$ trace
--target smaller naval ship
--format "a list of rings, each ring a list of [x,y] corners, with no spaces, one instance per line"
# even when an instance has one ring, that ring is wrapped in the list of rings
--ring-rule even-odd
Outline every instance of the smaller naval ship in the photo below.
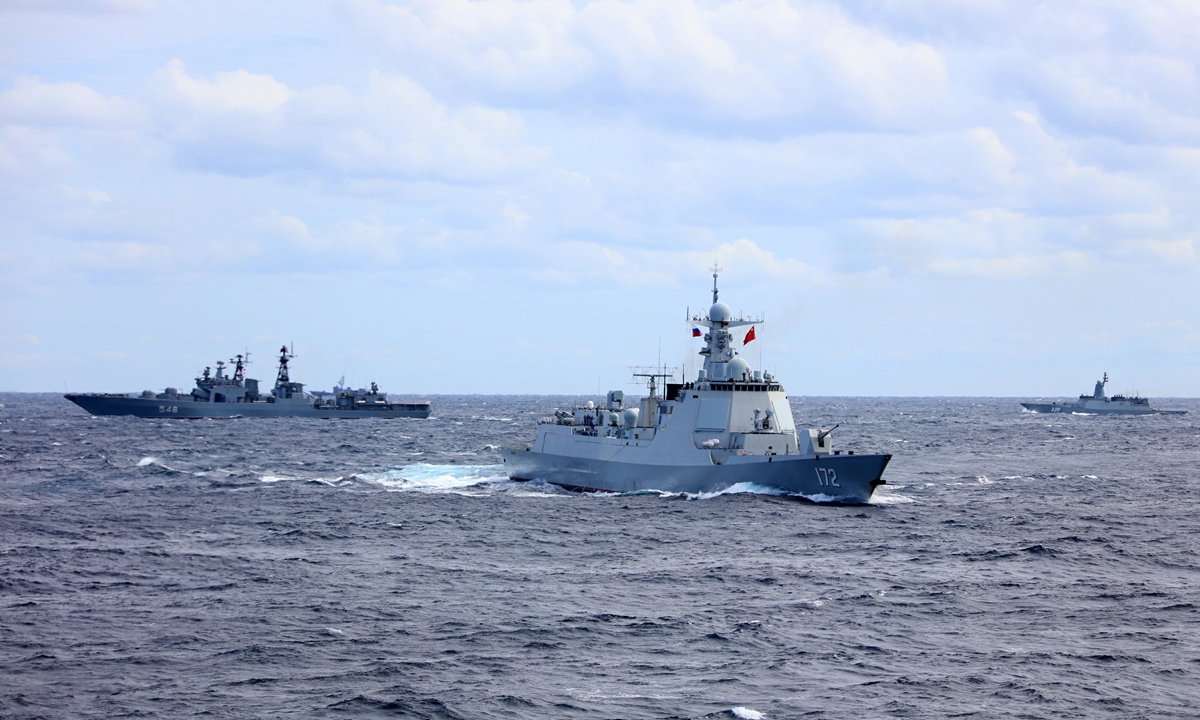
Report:
[[[1123,395],[1106,396],[1105,386],[1109,381],[1106,371],[1102,379],[1097,381],[1092,395],[1081,394],[1077,401],[1069,402],[1037,403],[1020,403],[1027,410],[1038,413],[1061,413],[1117,415],[1139,415],[1162,414],[1181,415],[1187,412],[1183,410],[1163,410],[1151,408],[1148,399],[1137,396],[1127,397]]]
[[[168,387],[161,394],[147,389],[139,395],[99,393],[68,394],[64,397],[94,415],[131,415],[141,417],[176,418],[263,417],[354,418],[375,417],[392,418],[401,417],[428,418],[431,412],[430,401],[391,402],[373,381],[369,390],[339,387],[327,398],[306,392],[302,383],[291,381],[289,374],[289,361],[295,357],[285,345],[280,351],[276,383],[269,395],[260,395],[258,380],[246,377],[245,368],[249,360],[249,352],[228,361],[234,372],[226,374],[226,362],[217,361],[215,374],[209,366],[195,380],[195,387],[189,394],[182,394],[175,388]]]
[[[693,382],[671,382],[674,373],[665,368],[634,369],[634,376],[646,380],[650,392],[634,407],[626,407],[623,391],[609,391],[604,408],[592,402],[541,420],[534,440],[528,447],[500,449],[509,478],[520,481],[539,480],[573,490],[615,492],[651,490],[694,494],[721,491],[743,482],[817,500],[851,503],[865,503],[884,480],[881,476],[892,455],[843,453],[833,449],[832,429],[796,429],[788,397],[781,383],[769,373],[754,369],[736,350],[733,328],[750,326],[742,345],[754,339],[754,327],[763,320],[734,317],[728,305],[718,301],[717,271],[714,267],[712,304],[707,314],[689,318],[696,337],[704,326],[703,367]]]

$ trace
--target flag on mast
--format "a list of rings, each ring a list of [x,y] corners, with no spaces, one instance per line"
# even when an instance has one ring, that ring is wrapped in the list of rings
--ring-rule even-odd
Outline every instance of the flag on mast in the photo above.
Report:
[[[702,336],[702,334],[701,330],[697,327],[693,326],[692,329],[692,337],[698,337]]]
[[[745,345],[752,341],[756,338],[754,326],[751,326],[743,341],[743,345]]]

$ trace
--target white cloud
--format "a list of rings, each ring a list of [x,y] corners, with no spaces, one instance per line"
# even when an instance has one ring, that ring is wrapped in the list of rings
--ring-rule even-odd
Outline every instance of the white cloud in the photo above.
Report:
[[[564,0],[487,0],[483,2],[424,0],[394,6],[375,0],[344,0],[344,7],[359,33],[375,39],[398,66],[430,86],[498,101],[571,106],[575,109],[638,107],[644,116],[668,119],[675,124],[701,127],[733,121],[815,127],[907,128],[945,114],[947,73],[943,60],[933,47],[916,41],[898,42],[883,33],[851,22],[838,9],[826,4],[777,0],[706,4],[685,0],[599,0],[578,7]]]
[[[18,76],[9,90],[0,93],[0,122],[47,127],[75,127],[91,129],[127,129],[137,124],[140,110],[135,103],[116,97],[105,97],[87,85],[76,82],[44,83],[38,77]]]
[[[401,260],[402,228],[385,226],[379,221],[346,220],[331,227],[313,231],[305,222],[291,215],[272,212],[252,220],[249,225],[255,237],[268,243],[282,241],[282,252],[267,252],[268,256],[295,257],[295,250],[319,258],[318,262],[325,267],[340,267],[350,264],[360,267],[362,262],[391,264]]]
[[[1195,238],[1168,239],[1144,238],[1127,240],[1118,243],[1115,254],[1128,262],[1141,264],[1161,262],[1177,266],[1194,266],[1200,261]]]
[[[1096,269],[1097,264],[1093,258],[1084,253],[1076,251],[1068,251],[1049,255],[1032,255],[1023,253],[1004,257],[953,259],[937,259],[929,263],[928,269],[934,273],[950,275],[983,276],[998,278],[1021,277],[1052,274],[1076,273]]]
[[[187,115],[203,114],[218,117],[230,117],[243,121],[249,118],[275,118],[292,94],[288,87],[267,75],[253,74],[244,70],[217,73],[213,81],[193,77],[188,74],[181,59],[173,59],[153,76],[152,87],[164,107],[175,109]]]
[[[163,136],[172,142],[189,164],[201,169],[249,175],[291,170],[323,171],[353,177],[388,177],[463,182],[500,178],[525,171],[538,162],[542,152],[522,143],[523,122],[512,113],[472,105],[452,110],[408,78],[372,73],[365,94],[355,95],[338,86],[295,90],[269,76],[241,71],[217,74],[213,80],[192,77],[177,59],[156,73],[152,84],[152,102],[160,120]]]
[[[53,134],[42,130],[15,125],[0,126],[0,173],[10,178],[37,176],[64,169],[70,165],[70,159]]]
[[[977,347],[983,375],[1016,337],[1068,337],[1082,355],[1104,325],[1152,317],[1164,327],[1199,327],[1196,238],[1200,237],[1200,6],[1193,2],[885,0],[867,3],[794,1],[340,0],[334,14],[281,2],[173,6],[140,16],[90,12],[146,6],[137,2],[57,1],[55,18],[15,9],[32,3],[3,3],[5,85],[0,90],[0,261],[5,299],[73,292],[74,304],[28,301],[27,324],[4,332],[33,332],[55,346],[85,306],[104,306],[97,285],[143,296],[151,284],[205,288],[225,277],[230,307],[264,306],[252,324],[287,325],[299,312],[273,312],[260,301],[263,284],[294,290],[298,276],[324,279],[303,285],[310,315],[328,312],[385,328],[386,307],[331,288],[359,287],[363,272],[404,279],[371,292],[436,294],[462,319],[513,298],[554,324],[565,348],[588,343],[570,336],[580,303],[597,308],[594,332],[625,343],[631,315],[646,325],[677,320],[664,304],[705,298],[709,264],[720,262],[731,300],[768,311],[779,328],[793,328],[797,362],[822,367],[821,352],[844,352],[840,388],[855,392],[854,377],[939,376],[938,357]],[[468,373],[466,341],[446,336],[437,342],[448,392]],[[160,292],[162,340],[193,306]],[[566,377],[559,362],[526,377]],[[139,296],[124,307],[135,315],[145,304]],[[869,364],[889,356],[907,368]],[[825,343],[803,340],[814,327]],[[919,392],[943,388],[937,377]]]
[[[92,204],[96,205],[112,202],[112,197],[107,193],[101,190],[96,189],[90,190],[80,190],[64,185],[62,188],[64,196],[70,200],[76,200],[85,199]]]

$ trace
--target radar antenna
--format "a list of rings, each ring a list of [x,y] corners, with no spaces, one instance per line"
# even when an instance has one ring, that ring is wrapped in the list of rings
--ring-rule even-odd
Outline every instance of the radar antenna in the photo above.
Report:
[[[722,269],[715,260],[711,269],[713,273],[713,304],[718,303],[718,297],[717,278]]]
[[[643,378],[649,389],[649,398],[658,398],[657,391],[660,384],[659,381],[661,378],[661,384],[666,385],[668,380],[673,379],[675,373],[678,368],[663,366],[655,367],[633,366],[631,368],[634,383],[639,382],[637,378]]]

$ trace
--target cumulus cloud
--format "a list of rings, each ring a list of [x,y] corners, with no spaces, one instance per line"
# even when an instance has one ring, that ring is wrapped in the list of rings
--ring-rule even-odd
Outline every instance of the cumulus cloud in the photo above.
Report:
[[[1200,136],[1196,118],[1200,115],[1200,5],[1184,0],[1133,3],[1105,0],[1047,3],[1029,0],[1000,3],[963,3],[950,0],[920,0],[913,2],[889,1],[877,3],[842,3],[844,10],[857,22],[867,24],[900,38],[919,38],[937,48],[953,69],[952,91],[958,96],[975,95],[980,108],[995,102],[1033,106],[1056,127],[1074,133],[1112,135],[1128,142],[1196,141]]]
[[[842,348],[874,357],[921,355],[913,337],[945,350],[945,337],[975,337],[990,358],[1006,333],[1033,333],[1027,316],[1091,336],[1100,320],[1193,306],[1200,222],[1200,5],[1182,0],[1041,2],[708,0],[335,0],[333,17],[299,5],[282,20],[276,4],[182,6],[136,18],[115,11],[147,6],[137,0],[53,0],[41,3],[0,1],[0,13],[13,26],[0,94],[0,258],[8,293],[38,280],[136,278],[138,282],[186,273],[322,273],[353,282],[365,267],[413,279],[476,310],[501,295],[520,295],[536,311],[549,295],[592,298],[621,319],[696,283],[716,259],[731,284],[761,293],[753,306],[818,324]],[[619,321],[597,317],[607,336],[625,336]],[[48,20],[15,7],[73,14]],[[579,314],[565,305],[553,309],[567,325]],[[175,47],[181,58],[167,62],[160,48]]]
[[[541,151],[523,142],[523,123],[518,115],[477,105],[452,109],[432,97],[425,89],[405,77],[371,73],[366,92],[358,96],[341,87],[318,87],[296,91],[268,75],[240,71],[219,73],[211,80],[190,76],[181,61],[173,60],[156,73],[151,84],[151,99],[164,137],[170,140],[188,163],[199,168],[248,175],[290,170],[325,170],[353,177],[387,177],[465,182],[501,178],[524,172],[539,161]]]
[[[282,107],[293,94],[288,87],[267,75],[253,74],[243,70],[217,73],[213,81],[189,76],[182,60],[174,59],[154,75],[152,86],[158,99],[166,109],[178,111],[184,117],[202,116],[197,119],[226,119],[235,123],[251,119],[268,119],[277,118]]]
[[[387,57],[431,87],[497,101],[559,106],[570,103],[576,110],[637,107],[644,116],[692,126],[728,125],[803,128],[824,127],[909,128],[945,114],[947,70],[935,48],[917,41],[899,42],[876,30],[849,21],[839,9],[823,3],[776,0],[704,4],[688,0],[600,0],[578,6],[564,0],[486,0],[482,2],[422,0],[395,6],[375,0],[344,0],[343,5],[359,33],[375,39]]]
[[[580,241],[550,242],[517,249],[517,273],[528,280],[557,287],[604,286],[636,288],[655,287],[690,287],[696,278],[708,276],[714,263],[722,267],[726,277],[736,282],[767,283],[787,287],[791,284],[810,286],[829,285],[831,274],[794,257],[778,255],[745,237],[702,249],[681,249],[641,247],[635,245]]]
[[[136,124],[139,117],[139,109],[136,103],[117,97],[105,97],[89,86],[76,82],[44,83],[38,77],[18,76],[10,89],[0,93],[0,122],[47,127],[72,127],[94,129],[127,129]]]
[[[364,260],[374,262],[393,263],[401,259],[400,249],[402,229],[398,227],[389,227],[378,221],[346,220],[331,227],[315,231],[297,217],[272,211],[248,223],[255,237],[271,243],[283,242],[284,251],[281,255],[294,257],[295,251],[319,257],[327,267],[344,263],[360,264]]]
[[[16,125],[0,126],[0,172],[9,178],[28,177],[37,177],[47,173],[64,169],[70,165],[70,159],[53,134],[45,131]]]

